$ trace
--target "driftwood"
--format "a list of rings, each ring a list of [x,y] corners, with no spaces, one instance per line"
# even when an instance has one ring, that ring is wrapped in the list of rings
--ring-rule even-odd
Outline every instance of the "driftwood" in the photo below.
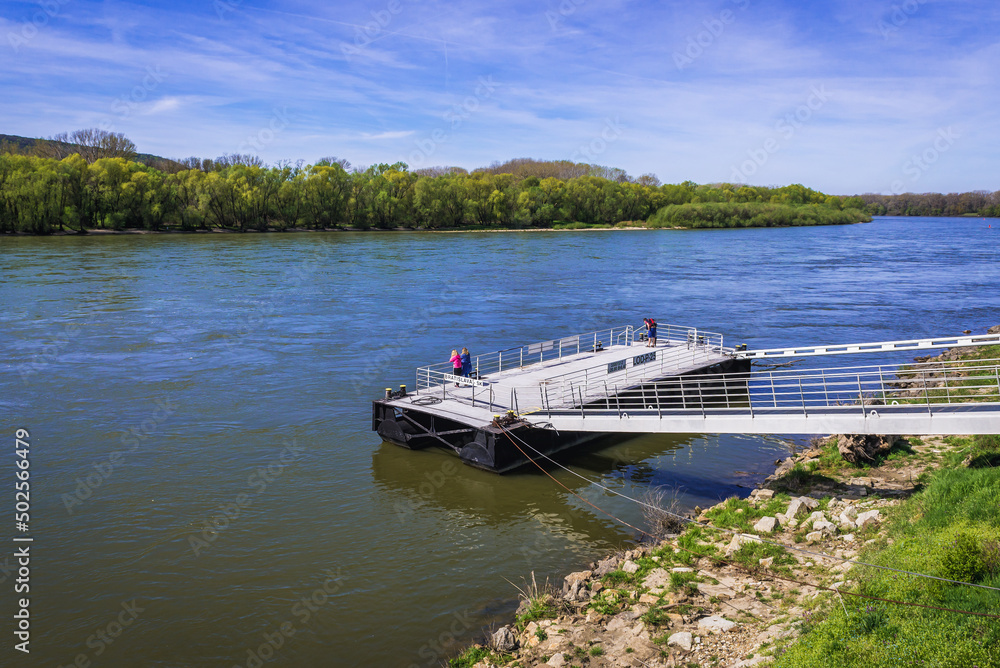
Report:
[[[874,462],[888,454],[898,437],[894,436],[857,434],[858,435],[839,435],[837,443],[839,452],[845,461],[855,464]]]

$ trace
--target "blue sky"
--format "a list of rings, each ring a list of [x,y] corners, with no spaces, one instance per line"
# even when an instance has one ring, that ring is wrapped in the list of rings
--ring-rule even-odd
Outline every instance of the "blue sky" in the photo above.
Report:
[[[990,0],[833,0],[826,2],[731,0],[680,2],[544,0],[485,3],[412,0],[324,3],[307,0],[215,0],[164,2],[65,0],[10,2],[0,5],[0,133],[40,137],[93,126],[127,134],[142,151],[176,158],[254,152],[268,162],[337,156],[358,165],[402,161],[415,168],[446,164],[472,168],[511,158],[570,159],[623,168],[634,176],[651,172],[667,183],[729,181],[768,185],[800,183],[832,194],[1000,190],[1000,4]]]

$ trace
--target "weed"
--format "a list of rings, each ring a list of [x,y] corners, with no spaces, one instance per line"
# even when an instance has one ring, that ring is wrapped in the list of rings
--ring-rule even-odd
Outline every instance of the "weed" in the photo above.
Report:
[[[546,631],[542,628],[538,628],[535,632],[535,636],[537,637],[539,641],[544,641],[548,639],[548,635]]]
[[[966,533],[961,533],[951,542],[945,546],[942,561],[942,573],[944,577],[964,582],[975,582],[983,577],[986,573],[986,567],[984,561],[983,547],[976,538]]]
[[[530,583],[524,582],[524,588],[514,586],[519,592],[522,601],[516,619],[516,625],[519,631],[523,631],[527,624],[536,620],[555,617],[558,609],[555,599],[552,594],[552,589],[547,580],[544,586],[539,586],[532,570]]]
[[[869,634],[883,627],[887,624],[889,617],[888,612],[884,604],[873,604],[866,605],[862,608],[858,609],[852,620],[853,627],[856,633],[865,634]]]
[[[604,652],[603,648],[599,646],[594,646],[590,648],[589,653],[592,656],[601,656]]]

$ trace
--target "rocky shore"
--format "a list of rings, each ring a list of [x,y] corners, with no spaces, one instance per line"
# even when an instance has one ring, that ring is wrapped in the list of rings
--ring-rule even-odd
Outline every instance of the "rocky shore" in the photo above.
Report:
[[[852,585],[853,560],[867,544],[893,544],[880,530],[887,513],[915,490],[925,471],[940,466],[953,445],[943,436],[914,438],[834,436],[813,441],[808,449],[776,463],[777,470],[745,499],[730,498],[690,518],[700,525],[593,563],[587,570],[567,575],[559,588],[531,586],[524,594],[515,623],[495,630],[485,644],[468,651],[459,665],[486,668],[498,666],[720,667],[766,666],[799,636],[801,625],[819,607],[842,604],[838,588]],[[864,458],[876,456],[864,469],[850,463],[852,454]],[[954,350],[930,361],[957,359],[962,350]]]

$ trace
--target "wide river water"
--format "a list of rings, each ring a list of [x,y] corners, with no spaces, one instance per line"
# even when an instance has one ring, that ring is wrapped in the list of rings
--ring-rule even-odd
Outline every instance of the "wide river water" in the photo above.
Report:
[[[727,342],[763,346],[890,340],[978,331],[1000,322],[1000,225],[997,220],[881,218],[870,224],[836,227],[728,230],[505,233],[328,233],[0,238],[0,422],[6,442],[0,465],[9,484],[15,473],[14,429],[27,429],[31,448],[30,655],[22,665],[197,666],[291,666],[434,666],[511,611],[523,579],[552,580],[632,541],[635,535],[533,469],[502,476],[472,470],[444,451],[411,452],[381,442],[370,430],[371,403],[387,386],[412,385],[416,365],[446,361],[452,348],[467,345],[474,354],[611,326],[641,323],[643,316],[723,333]],[[553,475],[581,497],[639,527],[645,519],[636,504],[598,488],[597,483],[636,497],[655,487],[679,487],[689,506],[749,492],[802,437],[684,435],[648,436],[567,456]],[[3,493],[8,544],[0,553],[4,656],[14,656],[14,494],[12,484]],[[832,358],[829,365],[909,360],[902,358]]]

